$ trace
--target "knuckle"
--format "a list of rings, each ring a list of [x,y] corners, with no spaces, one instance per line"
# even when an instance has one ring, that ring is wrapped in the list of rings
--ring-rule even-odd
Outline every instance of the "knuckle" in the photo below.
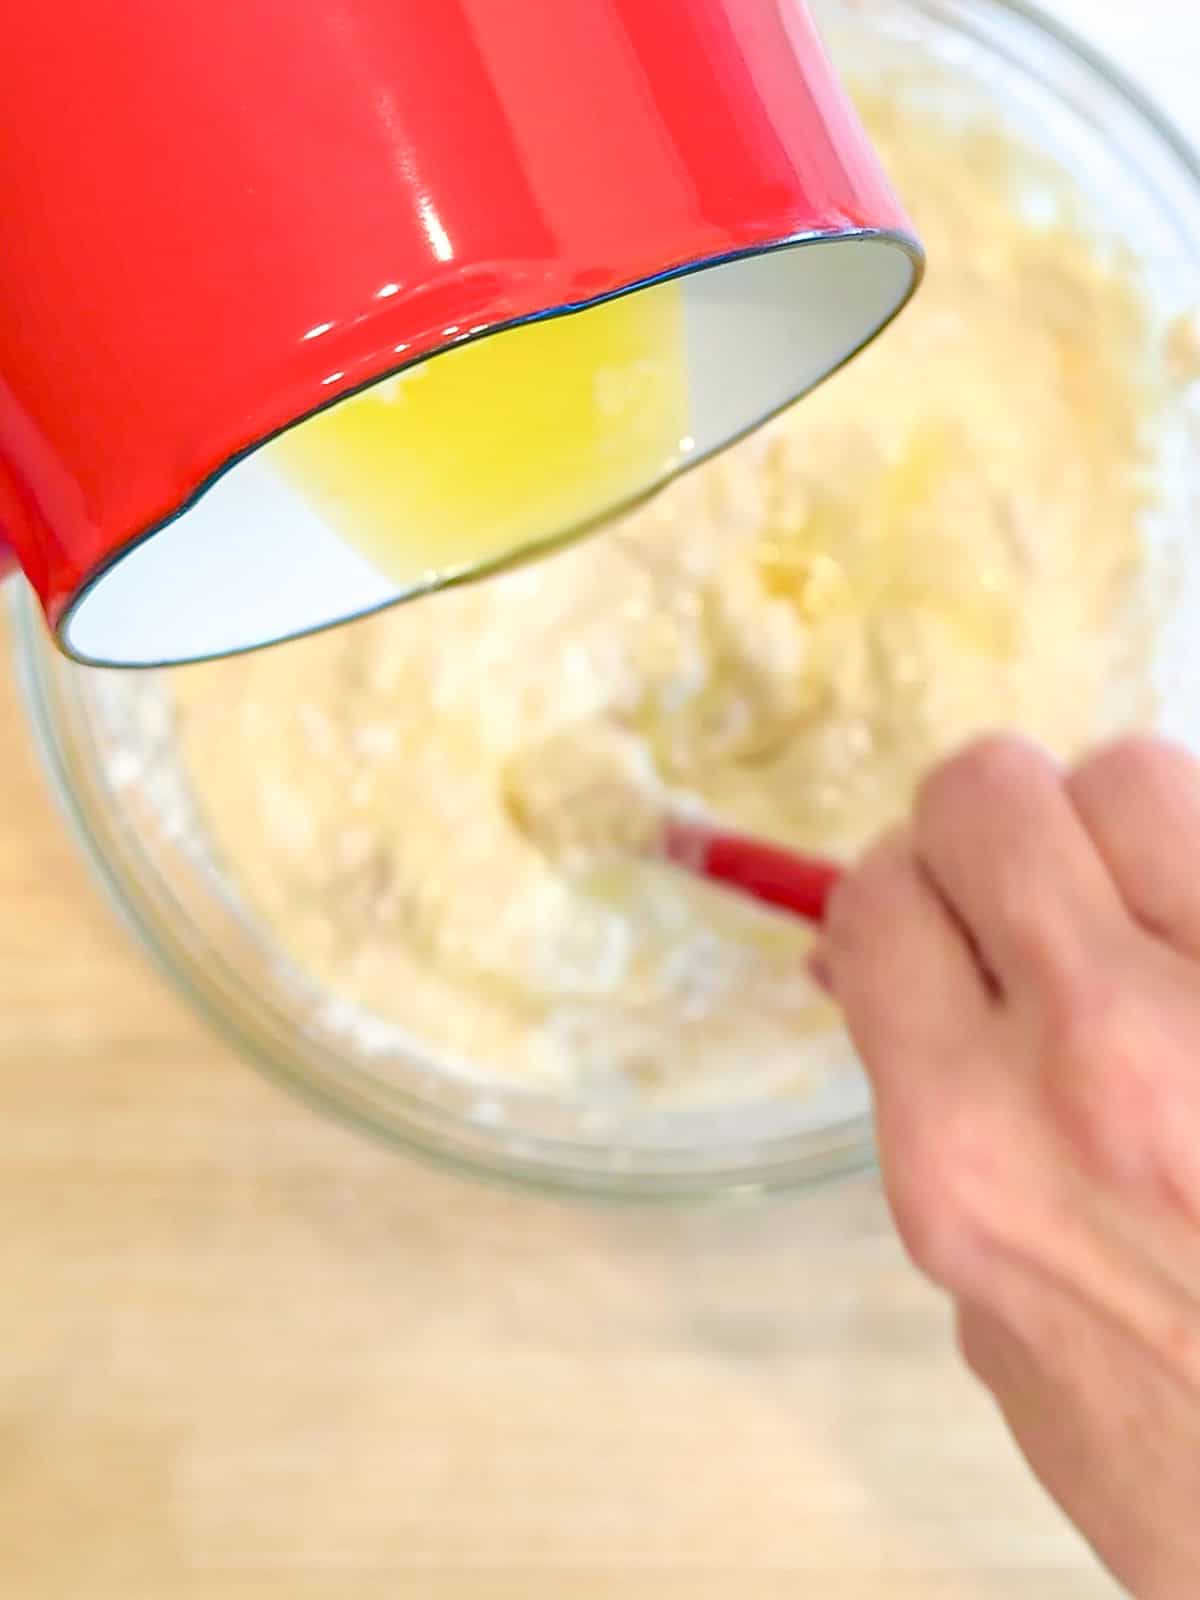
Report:
[[[929,775],[919,791],[917,803],[918,818],[935,824],[942,818],[959,816],[964,805],[975,806],[1001,800],[1026,782],[1031,771],[1044,771],[1046,756],[1034,744],[1017,736],[996,734],[981,737]]]
[[[1047,1007],[1043,1027],[1054,1071],[1059,1074],[1086,1074],[1101,1067],[1120,1051],[1127,1030],[1126,1003],[1119,985],[1106,978],[1091,976],[1088,980],[1075,983]]]
[[[997,1144],[978,1107],[952,1110],[938,1125],[936,1130],[904,1160],[903,1172],[890,1186],[890,1197],[898,1231],[911,1260],[927,1277],[952,1292],[962,1292],[974,1282],[976,1264],[987,1249],[992,1232],[989,1219],[996,1214],[1002,1182]]]
[[[1042,897],[1025,880],[1014,877],[1006,882],[997,897],[994,913],[996,923],[1004,932],[1005,941],[1014,959],[1046,995],[1068,1010],[1074,1005],[1077,993],[1090,982],[1081,947],[1081,930],[1074,922],[1064,917],[1061,906]]]
[[[878,845],[866,855],[851,878],[851,889],[856,892],[858,905],[875,906],[881,896],[887,895],[895,878],[899,863],[896,842],[890,838]]]
[[[1180,748],[1152,735],[1130,734],[1110,743],[1083,762],[1071,779],[1076,798],[1107,800],[1130,793],[1160,792],[1181,782],[1194,783],[1200,771],[1192,757]]]
[[[845,875],[834,890],[826,912],[826,930],[835,940],[851,934],[859,926],[873,927],[890,896],[890,886],[893,880],[896,846],[890,838],[870,851],[853,871]]]
[[[910,1188],[905,1199],[896,1201],[896,1218],[898,1230],[908,1256],[921,1273],[942,1287],[954,1290],[965,1273],[965,1260],[969,1242],[959,1220],[939,1207],[932,1190],[928,1191],[928,1200],[922,1199]]]
[[[826,909],[824,933],[827,944],[834,952],[853,945],[853,932],[864,914],[861,908],[862,892],[856,873],[845,876],[834,890]]]
[[[1143,1170],[1147,1139],[1157,1122],[1157,1091],[1142,1037],[1145,1030],[1136,1009],[1115,981],[1094,981],[1089,988],[1077,988],[1069,1002],[1052,1007],[1045,1018],[1043,1071],[1046,1093],[1060,1131],[1089,1167],[1112,1179],[1132,1178]]]

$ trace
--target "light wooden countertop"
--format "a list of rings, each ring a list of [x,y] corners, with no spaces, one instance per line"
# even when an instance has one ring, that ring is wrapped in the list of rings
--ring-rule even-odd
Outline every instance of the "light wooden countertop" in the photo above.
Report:
[[[1028,1600],[1086,1600],[1114,1593],[1029,1480],[990,1410],[954,1362],[945,1311],[903,1263],[872,1179],[844,1183],[762,1209],[668,1214],[573,1207],[446,1178],[322,1121],[234,1061],[163,987],[101,901],[50,803],[10,686],[0,688],[0,1594],[25,1600],[589,1600]]]

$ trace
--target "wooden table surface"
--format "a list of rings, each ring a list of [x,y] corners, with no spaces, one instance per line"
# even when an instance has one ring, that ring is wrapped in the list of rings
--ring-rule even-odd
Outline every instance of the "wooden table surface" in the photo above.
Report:
[[[574,1207],[447,1178],[320,1120],[230,1057],[164,987],[102,903],[51,805],[11,688],[0,685],[0,1595],[24,1600],[608,1600],[1029,1600],[1088,1600],[1114,1592],[1031,1483],[990,1410],[954,1362],[945,1310],[902,1261],[873,1180],[858,1180],[762,1208],[667,1214]]]

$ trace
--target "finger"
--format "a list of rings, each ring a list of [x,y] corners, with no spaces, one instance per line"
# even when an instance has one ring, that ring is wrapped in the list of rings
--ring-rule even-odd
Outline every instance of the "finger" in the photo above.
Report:
[[[916,863],[910,834],[905,830],[886,839],[844,880],[831,901],[818,960],[824,965],[858,1050],[878,1094],[886,1094],[894,1074],[907,1082],[913,1074],[939,1069],[957,1053],[964,1034],[988,1015],[991,1005],[985,981],[964,934]]]
[[[914,827],[918,857],[977,945],[983,962],[1007,995],[1072,978],[1087,967],[1096,941],[1128,924],[1124,908],[1106,866],[1068,796],[1061,774],[1046,753],[1022,739],[994,738],[983,741],[942,767],[925,783],[917,803]]]
[[[1131,915],[1153,933],[1188,955],[1200,958],[1200,892],[1193,869],[1200,860],[1200,765],[1182,749],[1151,738],[1134,738],[1111,746],[1085,761],[1068,781],[1068,792]]]

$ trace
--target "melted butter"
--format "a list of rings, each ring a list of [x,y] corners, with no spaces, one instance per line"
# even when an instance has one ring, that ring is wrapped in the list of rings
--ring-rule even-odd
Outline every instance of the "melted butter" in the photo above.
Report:
[[[332,527],[403,589],[486,567],[581,527],[599,514],[622,506],[657,484],[686,453],[690,414],[682,289],[673,281],[603,304],[584,313],[547,320],[451,349],[339,403],[270,444],[266,456],[312,503]]]

